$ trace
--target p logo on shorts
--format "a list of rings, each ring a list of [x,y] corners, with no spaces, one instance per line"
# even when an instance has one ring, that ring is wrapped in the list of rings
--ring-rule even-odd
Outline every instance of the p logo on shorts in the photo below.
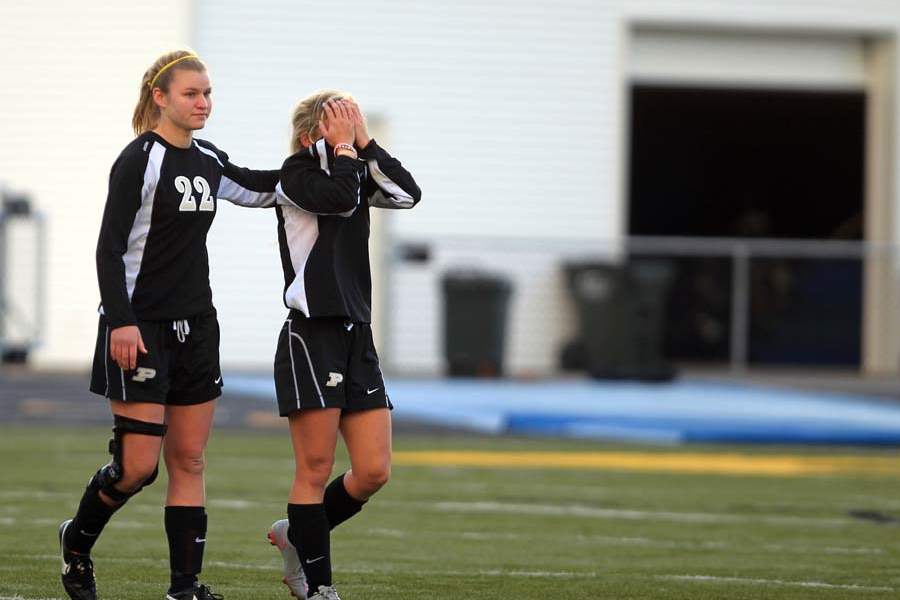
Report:
[[[156,375],[156,370],[151,368],[138,367],[135,374],[132,378],[132,381],[139,382],[144,382],[155,377]]]
[[[329,372],[329,378],[325,385],[328,387],[335,387],[343,381],[343,374],[334,372]]]

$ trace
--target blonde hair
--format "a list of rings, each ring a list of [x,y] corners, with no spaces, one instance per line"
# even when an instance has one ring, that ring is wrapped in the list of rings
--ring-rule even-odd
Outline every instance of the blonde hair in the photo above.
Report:
[[[153,99],[153,89],[158,88],[167,93],[175,72],[180,69],[206,72],[206,66],[193,51],[185,50],[178,50],[164,54],[158,58],[144,74],[142,78],[139,99],[133,113],[132,124],[135,134],[139,135],[156,127],[161,112]]]
[[[300,150],[302,146],[300,140],[301,134],[306,133],[312,141],[319,138],[318,123],[323,119],[325,103],[330,100],[337,99],[348,99],[353,100],[353,96],[347,92],[331,89],[321,89],[302,99],[295,108],[292,115],[291,153],[295,153]]]

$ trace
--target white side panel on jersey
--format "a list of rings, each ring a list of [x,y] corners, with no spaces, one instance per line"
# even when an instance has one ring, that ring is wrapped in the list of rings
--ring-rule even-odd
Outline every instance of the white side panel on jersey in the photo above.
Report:
[[[137,213],[128,238],[127,250],[123,257],[125,268],[126,285],[129,299],[131,299],[135,288],[136,280],[139,275],[147,239],[150,231],[151,220],[155,194],[159,180],[161,168],[166,149],[162,144],[154,142],[150,150],[148,162],[145,169],[143,186],[141,193],[141,206]]]
[[[374,207],[395,208],[411,208],[414,204],[414,199],[384,173],[379,166],[377,160],[372,159],[367,161],[369,175],[374,181],[378,185],[379,189],[369,200],[370,205]]]
[[[288,306],[299,310],[309,317],[309,306],[306,292],[305,273],[305,267],[313,247],[318,237],[318,217],[314,214],[302,210],[292,205],[282,204],[280,208],[284,222],[284,229],[290,252],[291,263],[295,272],[295,279],[288,287],[285,293],[285,300]]]

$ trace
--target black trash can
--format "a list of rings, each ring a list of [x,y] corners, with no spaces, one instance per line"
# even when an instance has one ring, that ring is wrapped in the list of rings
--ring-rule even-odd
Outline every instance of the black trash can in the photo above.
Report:
[[[444,354],[448,376],[497,377],[502,375],[508,306],[512,288],[509,280],[499,275],[477,271],[450,271],[441,278],[444,304],[443,333]]]
[[[574,363],[580,362],[593,377],[619,379],[665,380],[673,378],[676,370],[663,358],[665,295],[672,276],[671,266],[663,261],[642,260],[622,265],[615,265],[600,263],[572,263],[565,265],[568,284],[577,306],[580,340],[573,341],[567,350],[571,354],[577,347],[583,354],[580,361],[575,357]],[[572,364],[574,358],[570,356],[566,359]]]

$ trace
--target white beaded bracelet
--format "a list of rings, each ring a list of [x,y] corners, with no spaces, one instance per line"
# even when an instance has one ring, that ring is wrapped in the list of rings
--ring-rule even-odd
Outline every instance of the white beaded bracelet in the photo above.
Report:
[[[346,143],[340,143],[334,146],[334,153],[336,158],[338,155],[337,153],[339,149],[349,150],[355,159],[357,156],[357,152],[353,146],[353,145]]]

